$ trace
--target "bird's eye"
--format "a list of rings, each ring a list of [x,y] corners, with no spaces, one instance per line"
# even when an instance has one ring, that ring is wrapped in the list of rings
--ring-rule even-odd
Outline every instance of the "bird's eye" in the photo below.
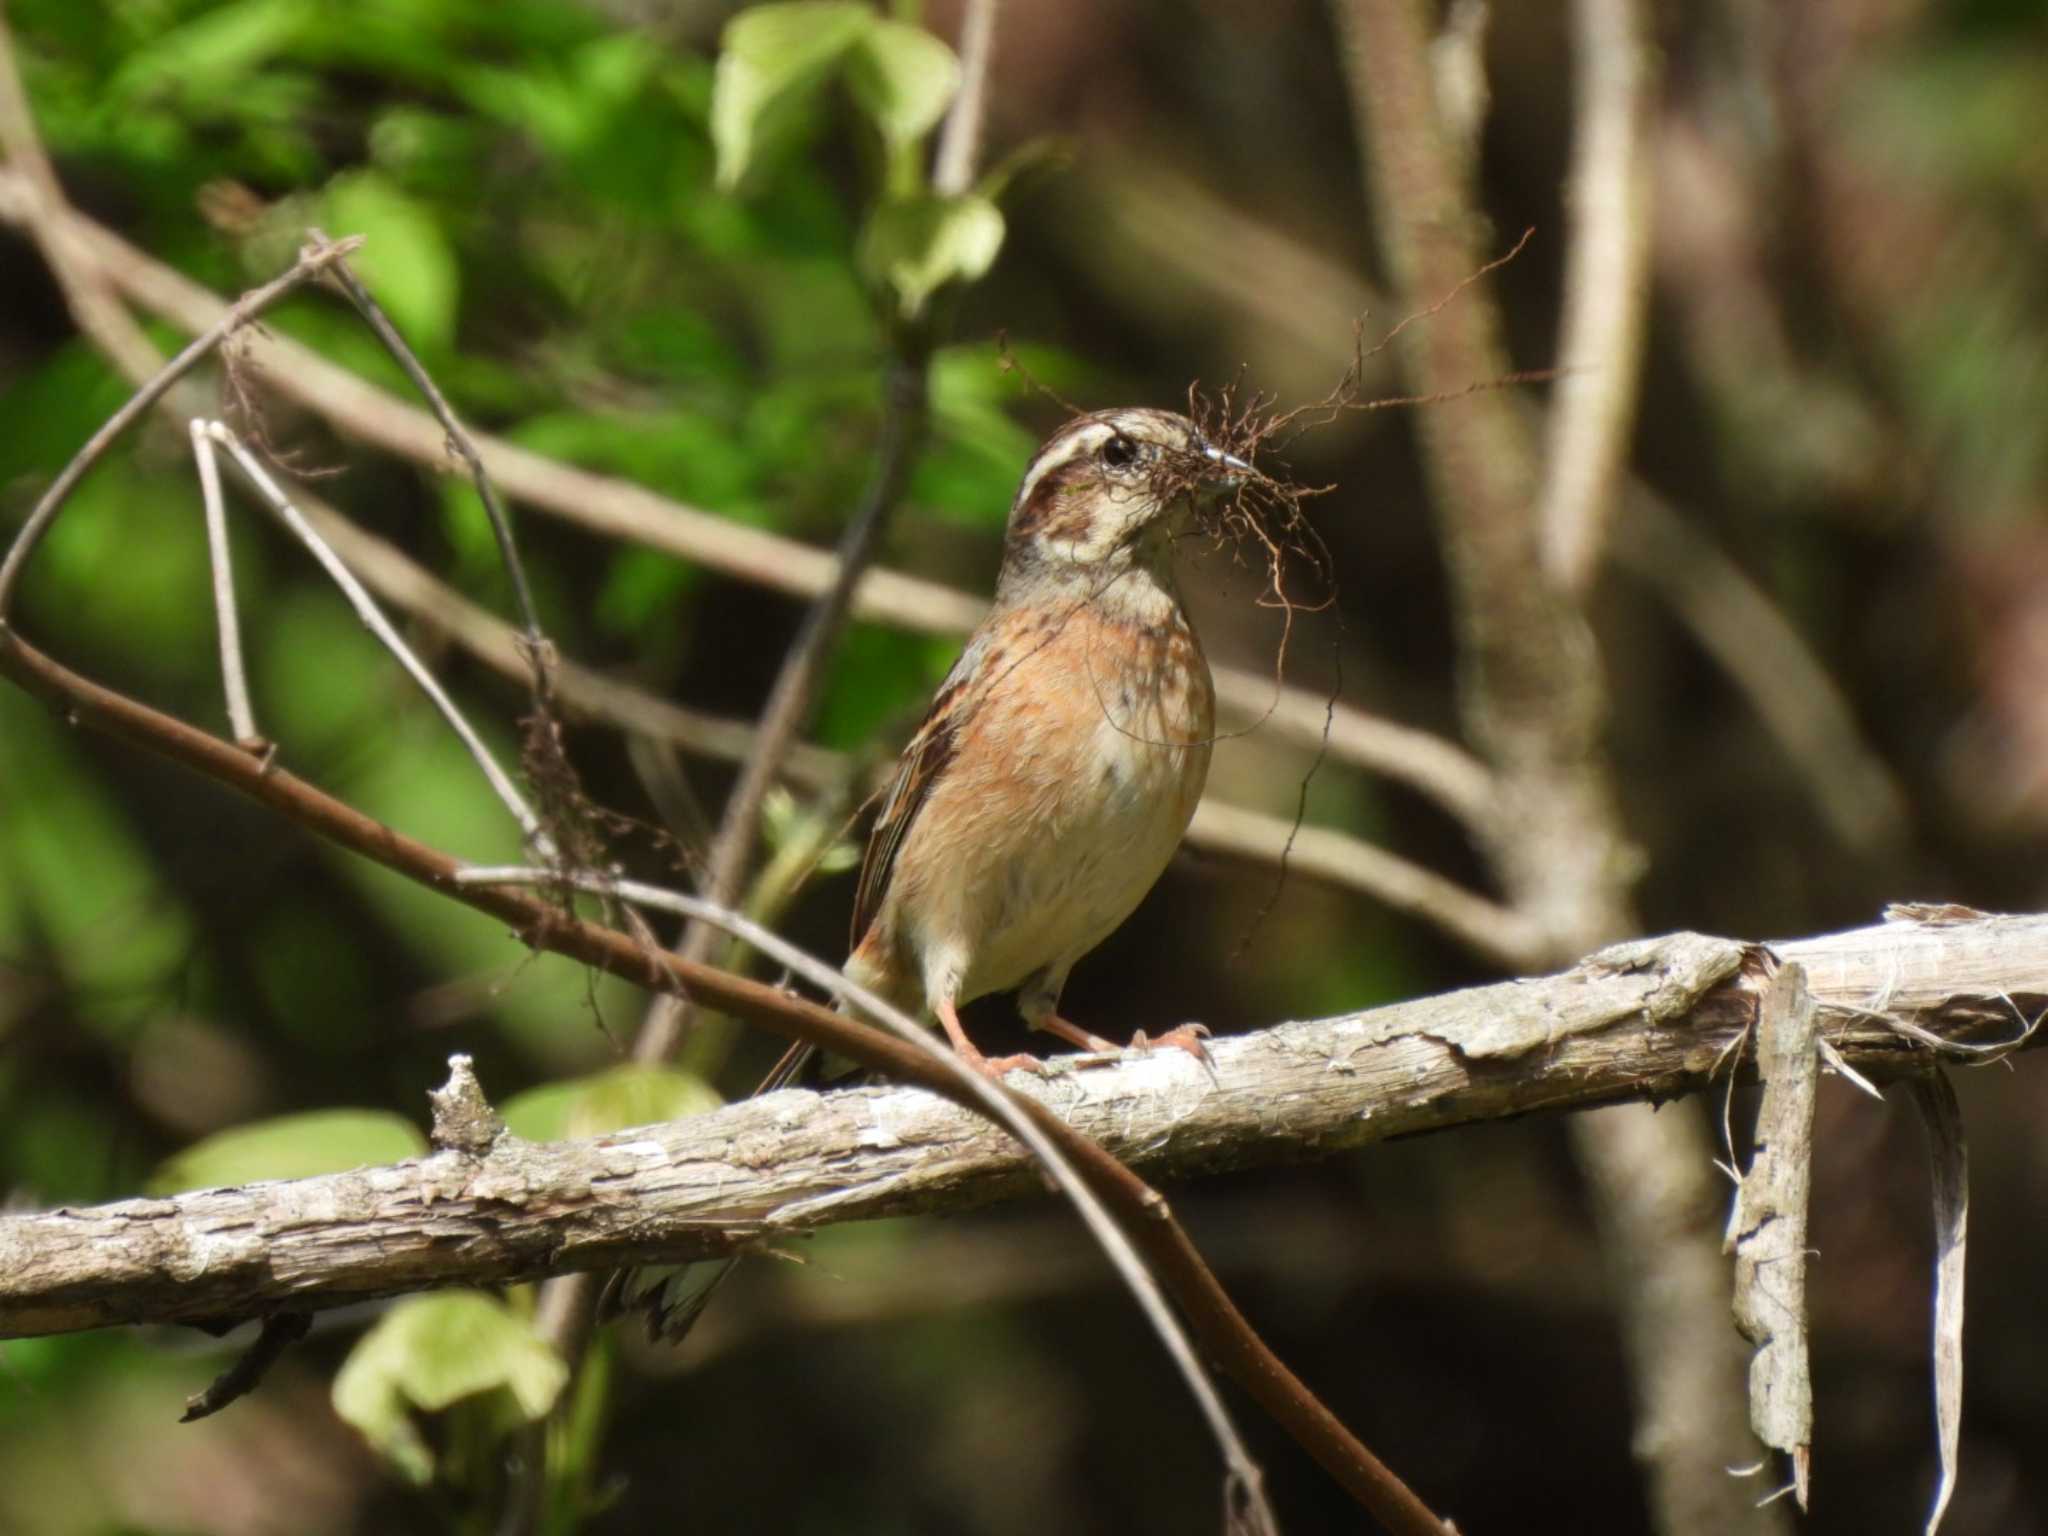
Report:
[[[1117,434],[1108,440],[1099,452],[1104,464],[1113,469],[1126,469],[1138,461],[1140,451],[1138,444],[1124,434]]]

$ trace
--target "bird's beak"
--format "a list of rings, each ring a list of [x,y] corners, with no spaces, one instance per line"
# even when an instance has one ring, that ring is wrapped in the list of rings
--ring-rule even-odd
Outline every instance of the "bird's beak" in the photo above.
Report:
[[[1232,484],[1255,473],[1253,465],[1248,461],[1204,441],[1200,450],[1203,456],[1217,467],[1217,482],[1227,485]]]

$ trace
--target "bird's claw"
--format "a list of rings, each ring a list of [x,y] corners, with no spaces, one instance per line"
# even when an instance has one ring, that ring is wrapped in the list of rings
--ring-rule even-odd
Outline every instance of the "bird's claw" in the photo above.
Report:
[[[1187,1052],[1199,1063],[1213,1073],[1214,1063],[1206,1044],[1212,1033],[1207,1026],[1197,1023],[1184,1023],[1152,1040],[1143,1030],[1134,1033],[1129,1049],[1147,1054],[1160,1047],[1172,1047]]]

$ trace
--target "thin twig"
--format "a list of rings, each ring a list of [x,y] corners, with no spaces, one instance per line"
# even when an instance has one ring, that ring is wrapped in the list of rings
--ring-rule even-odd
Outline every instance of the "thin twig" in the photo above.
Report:
[[[307,549],[344,594],[361,622],[395,657],[462,742],[489,785],[519,827],[527,845],[544,857],[551,856],[552,844],[531,808],[442,686],[401,637],[369,593],[276,484],[259,460],[223,422],[195,423],[194,429],[225,448],[263,503]]]
[[[445,432],[447,448],[461,458],[468,469],[498,545],[501,563],[509,580],[531,658],[532,680],[537,702],[544,704],[548,693],[548,647],[508,518],[471,436],[462,425],[441,390],[400,333],[346,261],[336,261],[329,274],[426,401]],[[327,238],[316,228],[310,233],[317,241]]]
[[[226,339],[280,299],[361,245],[361,239],[348,239],[335,243],[307,248],[290,270],[233,302],[220,317],[165,365],[93,434],[46,491],[18,532],[0,568],[0,630],[5,628],[14,590],[29,557],[83,476],[103,457],[111,445],[180,379]]]
[[[190,437],[200,479],[214,592],[226,711],[234,739],[252,745],[260,740],[250,700],[235,598],[225,509],[213,437],[207,422],[196,419],[190,423]]]
[[[284,1310],[264,1317],[258,1336],[237,1360],[199,1393],[189,1396],[180,1423],[191,1423],[214,1414],[255,1389],[275,1363],[294,1343],[305,1337],[311,1326],[311,1313]]]

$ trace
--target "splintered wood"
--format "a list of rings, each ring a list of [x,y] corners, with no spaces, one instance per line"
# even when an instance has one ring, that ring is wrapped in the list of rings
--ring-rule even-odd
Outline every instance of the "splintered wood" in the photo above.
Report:
[[[1756,1056],[1764,1086],[1751,1165],[1740,1181],[1726,1241],[1736,1255],[1734,1313],[1739,1330],[1755,1346],[1749,1376],[1751,1422],[1758,1439],[1791,1458],[1794,1494],[1803,1511],[1808,1501],[1813,1410],[1806,1313],[1806,1266],[1814,1110],[1818,1070],[1818,1011],[1801,965],[1789,961],[1780,965],[1761,999]]]

